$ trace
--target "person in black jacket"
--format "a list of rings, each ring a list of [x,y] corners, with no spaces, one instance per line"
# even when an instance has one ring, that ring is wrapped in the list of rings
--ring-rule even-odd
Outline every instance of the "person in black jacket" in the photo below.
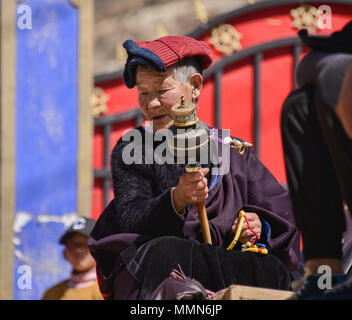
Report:
[[[308,36],[304,30],[300,32],[303,43],[314,49],[304,57],[297,70],[297,81],[300,89],[293,91],[286,100],[282,112],[282,133],[288,184],[293,206],[296,225],[302,234],[305,276],[302,286],[293,298],[300,299],[352,298],[352,288],[348,283],[343,258],[343,246],[346,247],[351,237],[346,232],[346,219],[347,209],[352,207],[352,140],[352,45],[352,21],[341,30],[328,37]],[[335,286],[339,287],[339,283],[344,283],[344,294],[334,294],[330,289]],[[331,276],[325,272],[331,272]]]

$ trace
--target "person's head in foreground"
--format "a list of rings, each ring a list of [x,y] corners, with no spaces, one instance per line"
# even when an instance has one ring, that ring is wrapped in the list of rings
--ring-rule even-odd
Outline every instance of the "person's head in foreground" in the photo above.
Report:
[[[176,104],[180,103],[180,97],[183,93],[186,102],[197,102],[202,88],[203,82],[202,71],[209,67],[212,61],[210,48],[203,42],[190,37],[180,36],[167,36],[151,41],[135,42],[131,40],[124,41],[124,46],[127,50],[128,56],[124,72],[124,80],[127,87],[130,88],[137,86],[138,92],[138,102],[146,119],[153,126],[154,130],[165,129],[170,127],[173,123],[173,117],[171,111],[171,107]]]
[[[87,244],[88,238],[95,225],[95,220],[83,217],[81,217],[71,225],[67,230],[60,240],[60,244],[65,245],[64,254],[65,259],[72,265],[73,271],[75,273],[80,273],[85,272],[92,269],[96,267],[95,261],[91,255]]]

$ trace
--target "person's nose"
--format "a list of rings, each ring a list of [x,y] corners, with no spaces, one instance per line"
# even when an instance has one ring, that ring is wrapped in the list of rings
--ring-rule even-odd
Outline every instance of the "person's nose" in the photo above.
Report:
[[[148,108],[151,109],[157,108],[161,106],[162,105],[160,101],[158,96],[156,95],[149,101],[148,106]]]

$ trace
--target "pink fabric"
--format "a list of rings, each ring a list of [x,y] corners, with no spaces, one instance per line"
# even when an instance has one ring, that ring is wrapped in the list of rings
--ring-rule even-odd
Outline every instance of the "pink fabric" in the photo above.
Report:
[[[91,269],[85,272],[79,273],[72,273],[70,278],[69,278],[67,286],[70,288],[81,288],[86,287],[92,284],[97,281],[96,271],[96,267]]]

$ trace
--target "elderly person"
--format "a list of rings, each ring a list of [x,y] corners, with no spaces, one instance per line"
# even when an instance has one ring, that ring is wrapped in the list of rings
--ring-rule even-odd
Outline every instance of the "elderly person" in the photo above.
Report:
[[[114,193],[114,199],[101,215],[91,236],[90,245],[92,255],[96,258],[101,286],[106,298],[123,299],[151,299],[153,292],[174,268],[180,267],[186,277],[194,278],[210,290],[216,291],[234,283],[288,290],[289,272],[296,271],[299,263],[299,235],[294,226],[288,194],[259,160],[252,149],[246,148],[243,154],[225,144],[221,129],[215,141],[219,148],[229,147],[229,158],[224,160],[229,170],[219,174],[210,159],[199,172],[186,173],[184,164],[162,163],[154,158],[160,156],[155,150],[164,142],[154,138],[157,133],[170,127],[175,123],[171,107],[179,103],[182,94],[186,102],[198,103],[203,83],[202,71],[211,65],[211,51],[205,43],[188,37],[176,36],[166,36],[153,41],[139,42],[128,40],[124,43],[128,56],[124,72],[124,81],[129,89],[137,85],[139,105],[150,126],[136,128],[142,139],[121,138],[117,143],[111,155],[111,165]],[[212,242],[212,246],[203,244],[196,203],[205,202]],[[241,252],[241,244],[249,242],[260,242],[270,250],[268,255]],[[232,251],[226,251],[239,225],[239,210],[245,210],[247,222],[240,228],[239,241]],[[139,161],[132,162],[127,159],[128,154]],[[201,126],[208,128],[204,123],[200,122]],[[147,162],[153,156],[154,162]]]

